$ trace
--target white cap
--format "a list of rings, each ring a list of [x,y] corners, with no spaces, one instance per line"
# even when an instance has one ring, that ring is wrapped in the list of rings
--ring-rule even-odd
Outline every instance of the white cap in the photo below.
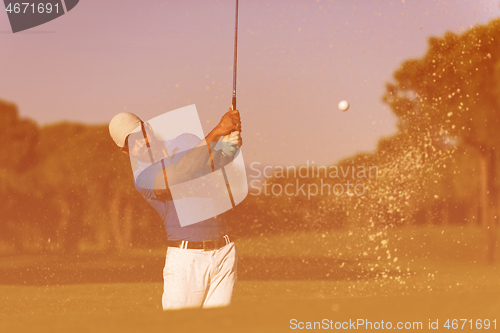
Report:
[[[109,124],[109,131],[112,138],[116,144],[120,147],[124,147],[127,136],[132,133],[140,131],[141,120],[133,113],[124,112],[118,114],[113,117]]]

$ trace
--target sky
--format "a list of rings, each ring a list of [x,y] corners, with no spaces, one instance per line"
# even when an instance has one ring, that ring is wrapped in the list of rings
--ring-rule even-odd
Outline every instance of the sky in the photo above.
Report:
[[[237,105],[243,121],[243,155],[247,165],[256,162],[262,165],[301,165],[313,162],[317,165],[328,165],[358,153],[374,151],[380,138],[395,134],[397,119],[381,99],[387,82],[392,81],[392,75],[405,60],[422,57],[427,50],[429,37],[443,36],[447,31],[458,33],[500,17],[500,2],[475,0],[448,1],[426,0],[341,0],[276,1],[239,0],[239,15]],[[40,125],[63,121],[105,124],[118,112],[134,112],[145,121],[171,110],[195,104],[206,134],[214,127],[231,105],[235,0],[140,1],[120,0],[82,0],[72,11],[46,24],[15,34],[11,32],[6,11],[0,11],[0,99],[15,103],[22,117],[33,119]],[[350,101],[348,112],[340,112],[337,106],[341,100]]]

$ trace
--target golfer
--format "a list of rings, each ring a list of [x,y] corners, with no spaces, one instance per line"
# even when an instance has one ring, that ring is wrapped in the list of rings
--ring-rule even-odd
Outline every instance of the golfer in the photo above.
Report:
[[[235,246],[227,233],[227,224],[224,214],[193,224],[181,226],[175,208],[169,186],[182,183],[212,172],[232,161],[237,149],[242,145],[241,134],[241,122],[238,110],[229,109],[215,128],[202,140],[194,135],[186,133],[165,142],[156,138],[150,125],[131,113],[121,113],[114,116],[109,125],[110,134],[116,145],[138,163],[134,173],[135,187],[158,213],[163,220],[167,234],[167,249],[165,265],[163,272],[164,285],[162,304],[164,310],[194,307],[216,307],[230,304],[236,279],[237,255]],[[212,148],[223,137],[221,150],[216,151]]]

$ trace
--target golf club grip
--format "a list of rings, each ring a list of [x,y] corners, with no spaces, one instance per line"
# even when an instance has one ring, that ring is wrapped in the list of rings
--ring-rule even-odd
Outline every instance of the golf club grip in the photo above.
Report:
[[[232,99],[232,110],[236,110],[236,96],[233,96]],[[234,133],[233,131],[232,133]]]

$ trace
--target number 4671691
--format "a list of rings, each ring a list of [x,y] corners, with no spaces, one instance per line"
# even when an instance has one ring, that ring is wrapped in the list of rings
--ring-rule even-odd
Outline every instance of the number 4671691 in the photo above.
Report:
[[[46,13],[50,13],[54,10],[58,14],[59,7],[57,2],[54,6],[50,3],[39,3],[37,6],[33,3],[10,3],[5,10],[9,13],[31,13],[35,14],[36,13],[41,14]]]
[[[450,329],[463,329],[467,328],[474,329],[497,329],[496,320],[497,319],[493,320],[485,319],[484,320],[478,319],[474,321],[472,319],[466,320],[468,319],[456,319],[450,320],[449,318],[443,326],[444,327]]]

